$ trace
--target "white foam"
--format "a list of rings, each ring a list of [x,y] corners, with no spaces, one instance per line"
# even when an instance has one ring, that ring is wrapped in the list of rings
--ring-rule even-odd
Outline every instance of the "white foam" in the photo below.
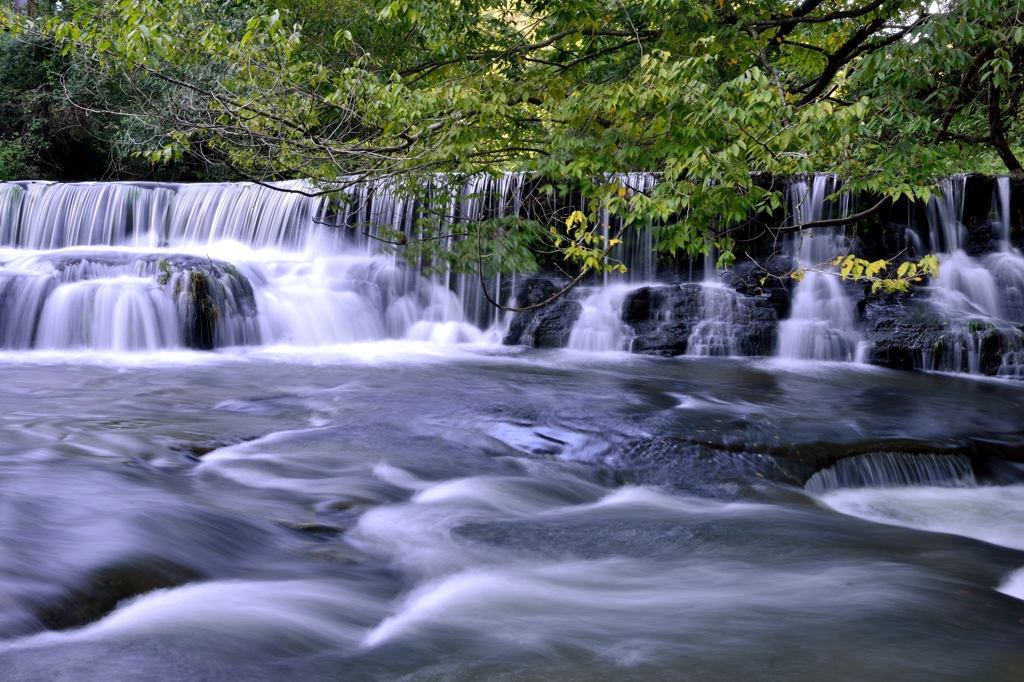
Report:
[[[971,488],[919,487],[873,489],[847,489],[824,494],[819,497],[822,503],[842,513],[875,522],[927,531],[955,534],[1014,549],[1024,550],[1024,485],[1002,487],[990,486]]]
[[[356,643],[365,633],[365,625],[376,621],[383,613],[383,602],[336,581],[316,580],[254,581],[231,580],[192,584],[177,588],[157,590],[122,603],[114,612],[93,624],[69,631],[43,633],[7,643],[3,648],[20,648],[59,645],[72,642],[106,640],[120,642],[127,638],[147,636],[164,636],[189,639],[212,636],[244,639],[285,640],[316,648]]]
[[[1010,574],[996,590],[1002,593],[1024,601],[1024,567]]]
[[[877,564],[797,570],[765,570],[764,566],[739,562],[665,562],[617,558],[588,561],[570,561],[553,564],[514,564],[468,570],[420,585],[398,603],[396,612],[366,634],[361,645],[370,648],[392,641],[418,637],[433,627],[452,628],[527,650],[549,650],[561,646],[581,647],[621,664],[635,664],[669,648],[700,650],[729,646],[728,642],[759,621],[752,613],[772,614],[776,618],[800,618],[809,622],[823,612],[853,613],[888,607],[906,598],[906,567]],[[646,640],[646,646],[619,648],[625,632]]]

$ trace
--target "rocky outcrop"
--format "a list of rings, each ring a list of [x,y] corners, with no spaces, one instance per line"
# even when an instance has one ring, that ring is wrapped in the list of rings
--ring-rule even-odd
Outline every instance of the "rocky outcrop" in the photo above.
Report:
[[[871,344],[871,363],[895,369],[910,370],[922,368],[925,356],[935,342],[935,338],[941,324],[934,312],[930,311],[918,301],[906,296],[887,296],[869,298],[863,308],[866,340]]]
[[[537,309],[515,313],[503,343],[507,345],[523,345],[539,348],[563,348],[567,345],[572,328],[582,310],[580,301],[568,299],[565,295],[552,303]],[[518,307],[533,306],[548,300],[564,287],[548,279],[540,278],[527,278],[518,284],[516,291],[516,299]]]
[[[260,342],[255,298],[251,283],[230,264],[210,261],[190,263],[190,267],[173,266],[166,260],[160,261],[162,283],[172,288],[184,326],[184,338],[186,347],[203,350],[236,345],[254,345]]]
[[[1019,363],[1018,359],[1024,349],[1024,327],[1006,325],[998,326],[988,319],[969,320],[965,323],[945,320],[926,304],[919,296],[911,295],[866,297],[863,314],[865,338],[871,345],[871,363],[889,368],[905,370],[923,369],[956,372],[973,372],[992,376],[1002,374]]]
[[[621,318],[634,332],[629,346],[632,352],[651,355],[672,356],[682,355],[686,352],[689,338],[700,312],[700,300],[699,287],[660,286],[641,288],[627,295],[623,303]]]
[[[670,357],[684,354],[694,346],[695,355],[770,355],[774,350],[778,319],[775,302],[782,298],[788,306],[788,295],[783,287],[781,296],[758,293],[747,295],[727,286],[709,286],[688,283],[679,285],[643,286],[627,294],[622,303],[619,318],[628,329],[626,348],[635,353]],[[566,346],[582,307],[578,300],[558,300],[544,308],[516,313],[504,342],[543,348],[558,348]],[[516,299],[529,306],[547,300],[559,290],[559,284],[540,278],[532,278],[520,283]]]

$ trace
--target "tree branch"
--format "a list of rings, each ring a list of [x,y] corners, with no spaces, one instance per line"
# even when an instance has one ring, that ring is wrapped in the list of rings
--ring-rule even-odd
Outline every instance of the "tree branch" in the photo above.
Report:
[[[933,144],[938,144],[944,135],[947,135],[948,128],[960,102],[974,78],[977,72],[992,51],[992,47],[987,47],[976,55],[972,62],[964,74],[959,85],[957,92],[947,109],[940,124],[939,129],[933,139]]]
[[[830,227],[846,225],[864,219],[871,217],[880,212],[891,199],[890,197],[884,197],[879,202],[870,208],[862,212],[841,218],[829,219],[813,221],[799,225],[776,228],[769,228],[772,232],[779,233],[786,233],[822,227]]]
[[[795,11],[792,16],[756,22],[750,22],[752,26],[764,27],[796,25],[802,23],[826,23],[839,19],[854,18],[866,15],[880,8],[887,0],[875,0],[868,5],[854,10],[836,12],[824,15],[815,16],[797,15]]]

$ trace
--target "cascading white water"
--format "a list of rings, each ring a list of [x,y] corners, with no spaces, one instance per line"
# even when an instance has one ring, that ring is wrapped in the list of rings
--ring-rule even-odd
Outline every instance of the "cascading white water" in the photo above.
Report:
[[[46,349],[60,349],[80,347],[119,351],[155,350],[181,346],[181,328],[173,301],[162,292],[158,284],[147,278],[122,277],[109,279],[96,279],[59,285],[48,298],[41,312],[35,347]]]
[[[733,290],[718,282],[705,280],[701,285],[701,320],[694,327],[688,339],[686,355],[700,357],[723,357],[744,355],[737,333],[736,309],[739,304],[739,294]]]
[[[956,487],[977,485],[970,461],[963,455],[912,454],[883,452],[855,456],[842,459],[831,467],[816,472],[805,484],[805,489],[817,495],[849,488],[885,488],[907,486],[941,486]]]
[[[483,297],[476,277],[419,273],[385,250],[381,229],[412,231],[418,204],[387,189],[355,185],[348,202],[315,195],[316,188],[304,182],[281,182],[276,189],[250,184],[54,183],[0,183],[0,298],[0,348],[94,348],[118,351],[253,344],[320,346],[393,337],[444,343],[476,342],[485,338],[484,329],[496,328],[489,338],[501,338],[501,325],[507,322]],[[440,219],[449,224],[518,215],[523,175],[509,174],[497,177],[473,177],[460,189],[465,198]],[[488,279],[492,297],[503,297],[501,277]]]
[[[943,250],[939,275],[929,288],[929,304],[941,317],[945,330],[933,349],[925,349],[924,360],[926,368],[945,371],[980,373],[983,347],[986,338],[996,333],[1003,338],[1001,375],[1020,375],[1022,370],[1021,351],[1013,341],[1020,334],[1013,323],[1024,322],[1024,259],[1010,242],[1010,193],[1009,178],[997,178],[993,198],[994,225],[998,233],[1000,249],[980,259],[971,258],[963,248],[967,231],[962,222],[966,176],[954,176],[940,181],[940,192],[930,200],[927,207],[932,246]]]
[[[625,350],[630,331],[621,318],[621,309],[625,297],[634,287],[622,284],[616,284],[599,288],[582,301],[582,310],[571,331],[567,347],[574,350],[597,352]]]
[[[510,319],[485,300],[477,276],[407,266],[384,243],[401,235],[414,239],[418,219],[432,219],[456,235],[459,223],[527,216],[530,181],[521,174],[438,179],[458,183],[458,199],[427,205],[386,185],[354,184],[343,198],[316,195],[316,186],[290,181],[275,189],[250,184],[56,183],[0,183],[0,348],[93,347],[113,350],[275,344],[317,346],[392,338],[458,343],[500,339]],[[949,326],[942,355],[925,352],[926,368],[978,371],[981,337],[993,328],[1008,338],[1024,320],[1024,259],[1010,241],[1010,186],[1008,178],[997,179],[993,203],[1000,250],[974,260],[961,249],[964,177],[953,177],[929,206],[931,241],[948,251],[930,301]],[[837,277],[809,271],[795,288],[791,316],[779,327],[778,354],[786,358],[851,361],[864,346],[850,292]],[[605,288],[589,297],[569,339],[571,348],[597,350],[624,348],[629,332],[618,313],[626,284],[654,280],[653,231],[629,229],[608,260],[627,264],[628,273],[606,277]],[[687,341],[689,355],[734,355],[746,352],[736,332],[746,323],[745,298],[716,282],[713,253],[708,256],[699,314]],[[817,176],[793,183],[787,194],[792,220],[799,223],[846,213],[845,196],[836,203],[825,200],[839,187],[835,177]],[[820,229],[792,237],[788,252],[805,267],[821,266],[849,245],[839,231]],[[631,173],[614,176],[628,192],[649,192],[658,179],[651,173]],[[1001,374],[1021,374],[1024,369],[1023,345],[1006,341]],[[495,275],[485,281],[491,297],[509,302],[515,281]],[[618,220],[604,212],[602,228],[609,237],[618,232]],[[456,248],[455,236],[439,242],[444,251]],[[578,208],[569,197],[555,208]]]
[[[810,269],[826,270],[830,268],[828,261],[838,254],[849,250],[848,242],[842,233],[829,228],[818,228],[800,232],[792,238],[789,250],[805,273],[803,279],[795,286],[790,317],[780,323],[778,350],[781,358],[851,362],[858,359],[863,337],[857,328],[854,304],[839,277]],[[802,224],[846,214],[848,197],[844,194],[837,207],[827,200],[839,187],[833,176],[817,175],[809,181],[802,180],[792,183],[786,192],[793,224]]]
[[[993,198],[993,212],[1000,239],[1000,250],[988,254],[983,260],[985,266],[992,274],[1001,294],[1002,311],[1006,319],[1024,324],[1024,257],[1019,250],[1014,247],[1011,241],[1011,226],[1010,203],[1011,197],[1010,178],[1004,176],[996,179],[996,186]]]

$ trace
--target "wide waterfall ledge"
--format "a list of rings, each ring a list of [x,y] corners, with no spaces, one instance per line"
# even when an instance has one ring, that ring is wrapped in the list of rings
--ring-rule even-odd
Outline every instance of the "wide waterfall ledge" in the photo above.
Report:
[[[392,339],[431,344],[517,344],[545,348],[700,357],[761,356],[1015,377],[1024,376],[1024,262],[1021,226],[1013,222],[1024,193],[1007,178],[947,177],[926,207],[896,202],[877,226],[862,230],[821,228],[786,237],[782,245],[752,243],[740,264],[726,271],[715,270],[713,253],[699,261],[657,258],[648,227],[632,231],[609,257],[627,266],[627,272],[592,278],[544,309],[511,315],[487,303],[476,276],[410,265],[375,237],[380,228],[413,235],[418,205],[386,188],[353,187],[349,204],[251,184],[56,183],[0,183],[0,349],[92,349],[115,352],[260,346],[321,347]],[[940,278],[906,296],[876,296],[820,267],[799,281],[771,275],[823,263],[850,250],[880,257],[941,252]],[[530,218],[524,175],[470,178],[450,220],[457,222],[470,216]],[[799,223],[849,215],[857,202],[834,176],[819,175],[787,183],[787,220]],[[505,305],[531,305],[549,298],[567,282],[554,272],[487,277],[488,291]],[[626,178],[631,186],[652,187],[657,176],[635,172]],[[281,190],[302,189],[303,183],[282,183]]]

